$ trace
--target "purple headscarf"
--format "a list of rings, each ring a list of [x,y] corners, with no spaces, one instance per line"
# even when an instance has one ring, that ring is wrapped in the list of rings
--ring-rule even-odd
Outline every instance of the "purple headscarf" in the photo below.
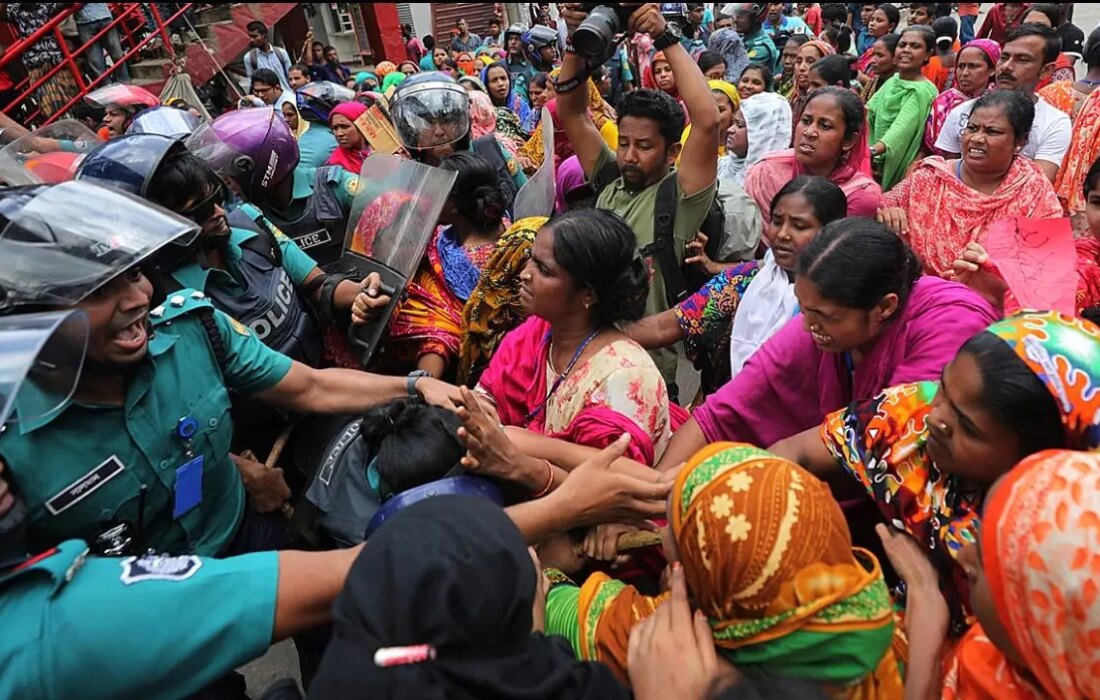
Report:
[[[556,178],[556,189],[557,193],[556,212],[561,213],[567,210],[567,196],[574,191],[586,185],[585,174],[577,156],[573,155],[562,162],[558,168]]]

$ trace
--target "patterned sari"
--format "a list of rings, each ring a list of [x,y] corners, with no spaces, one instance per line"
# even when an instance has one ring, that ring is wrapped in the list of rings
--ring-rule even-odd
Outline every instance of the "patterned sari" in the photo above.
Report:
[[[665,383],[653,362],[640,346],[629,340],[616,340],[573,369],[551,393],[558,378],[549,367],[550,325],[540,318],[532,317],[505,336],[479,381],[477,391],[493,401],[503,424],[594,447],[605,448],[626,431],[633,437],[627,456],[651,465],[661,456],[681,418],[673,425],[670,419],[671,408]]]
[[[839,464],[865,487],[887,521],[927,546],[941,575],[941,586],[949,605],[956,632],[964,630],[970,613],[969,582],[956,557],[966,545],[975,543],[980,529],[980,510],[987,486],[970,483],[940,471],[927,455],[928,419],[938,385],[929,381],[890,388],[870,401],[858,402],[829,416],[820,429],[822,440]],[[987,331],[1005,341],[1050,390],[1062,414],[1070,448],[1095,448],[1100,442],[1100,395],[1094,389],[1100,382],[1100,329],[1088,322],[1049,312],[1022,314],[992,325]]]
[[[892,603],[877,560],[868,552],[854,548],[842,513],[827,485],[800,468],[753,446],[721,442],[704,448],[680,471],[670,496],[671,526],[689,589],[698,608],[707,616],[718,651],[746,675],[795,678],[817,683],[833,698],[902,698],[903,688],[894,651],[895,629]],[[569,638],[579,658],[603,661],[625,680],[630,628],[653,612],[665,597],[652,598],[598,573],[580,586],[554,585],[547,600],[548,632]]]
[[[450,364],[465,350],[465,367],[472,368],[475,360],[484,357],[506,332],[518,322],[518,277],[533,242],[534,233],[545,219],[526,219],[509,228],[496,243],[474,246],[460,246],[446,227],[437,231],[416,274],[406,287],[404,298],[395,310],[390,322],[385,365],[407,368],[425,355],[438,354]],[[465,338],[467,326],[466,313],[471,304],[477,309],[478,331],[474,338]]]
[[[900,207],[907,212],[909,227],[904,237],[921,259],[928,274],[940,275],[952,271],[954,262],[970,242],[974,242],[998,219],[1010,217],[1041,218],[1056,218],[1061,216],[1061,207],[1049,181],[1036,164],[1026,158],[1016,157],[998,189],[989,196],[970,188],[957,177],[955,162],[949,163],[935,155],[919,162],[905,179],[883,197],[882,208]]]
[[[1094,90],[1083,103],[1075,120],[1071,143],[1058,174],[1055,185],[1057,196],[1067,214],[1076,218],[1082,218],[1086,200],[1083,190],[1087,174],[1093,163],[1100,155],[1100,90]]]
[[[1097,570],[1100,565],[1100,541],[1096,536],[1100,515],[1100,455],[1067,451],[1046,451],[1025,460],[1003,479],[985,509],[985,527],[981,535],[982,563],[999,619],[1026,664],[1026,673],[1011,663],[976,624],[959,643],[946,664],[943,698],[947,700],[1020,700],[1100,698],[1100,600],[1097,595]]]

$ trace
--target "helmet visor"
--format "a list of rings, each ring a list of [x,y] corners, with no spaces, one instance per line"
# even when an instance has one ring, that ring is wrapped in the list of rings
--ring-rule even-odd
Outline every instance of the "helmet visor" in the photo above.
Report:
[[[38,184],[54,184],[72,179],[81,156],[92,150],[100,144],[96,135],[79,121],[69,119],[59,121],[17,139],[0,150],[0,180],[10,186]]]
[[[16,420],[30,422],[48,418],[65,405],[74,392],[80,376],[88,339],[88,318],[82,311],[65,311],[17,315],[0,318],[0,426],[5,423],[14,408],[18,408]]]
[[[134,119],[127,131],[127,134],[156,134],[175,139],[183,139],[192,133],[201,121],[189,112],[169,107],[162,107],[145,111]]]
[[[112,106],[131,107],[141,106],[152,107],[159,104],[158,97],[141,87],[117,83],[113,83],[99,88],[85,95],[85,101],[93,106],[104,108]]]
[[[427,83],[409,87],[398,94],[390,109],[393,122],[402,144],[408,149],[429,149],[456,143],[468,135],[470,131],[470,100],[465,88],[455,84],[445,85]]]
[[[168,246],[191,246],[200,231],[194,222],[128,194],[82,181],[72,181],[23,193],[9,192],[9,199],[0,201],[0,216],[6,207],[23,206],[5,217],[7,222],[0,236],[0,293],[0,306],[39,305],[72,306],[112,279]]]

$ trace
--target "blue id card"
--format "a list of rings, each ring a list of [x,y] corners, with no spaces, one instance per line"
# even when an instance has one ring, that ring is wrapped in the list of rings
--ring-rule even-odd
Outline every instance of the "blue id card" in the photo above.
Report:
[[[199,455],[176,470],[175,495],[173,514],[173,518],[177,519],[189,512],[202,502],[202,485],[204,461],[204,457]]]

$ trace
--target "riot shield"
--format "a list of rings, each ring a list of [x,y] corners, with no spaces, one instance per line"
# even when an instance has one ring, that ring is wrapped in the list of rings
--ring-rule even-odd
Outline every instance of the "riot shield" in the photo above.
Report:
[[[541,166],[517,194],[514,206],[515,222],[530,217],[550,217],[554,211],[556,199],[556,182],[554,127],[550,111],[543,107],[540,125],[543,136],[543,147],[544,158]]]
[[[401,292],[415,272],[435,231],[436,224],[457,174],[394,156],[375,154],[366,160],[360,174],[359,187],[349,219],[340,270],[361,279],[374,272],[380,273],[384,293],[392,297],[389,306],[375,322],[361,326],[352,326],[349,333],[352,344],[361,354],[363,366],[367,365],[386,329]]]
[[[72,179],[82,156],[92,150],[101,143],[95,133],[78,121],[69,119],[59,121],[15,140],[0,150],[0,179],[9,186],[40,184],[55,184]]]
[[[88,318],[82,311],[64,311],[15,315],[0,318],[0,425],[6,423],[14,408],[18,409],[13,418],[18,421],[32,422],[49,417],[65,406],[76,388],[82,368],[88,337]]]

